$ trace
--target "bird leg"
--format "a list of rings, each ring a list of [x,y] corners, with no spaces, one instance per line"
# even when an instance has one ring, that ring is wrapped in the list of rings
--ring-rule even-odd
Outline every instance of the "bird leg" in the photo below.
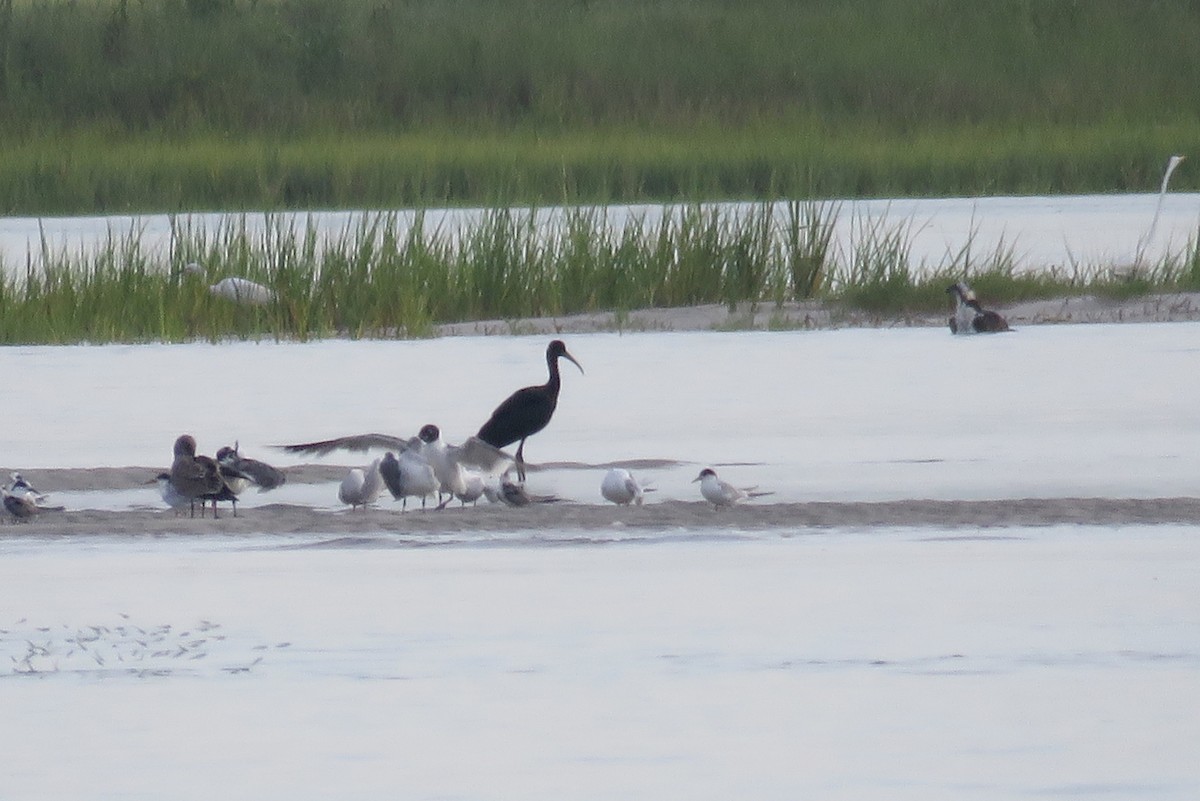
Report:
[[[526,439],[522,439],[518,447],[515,458],[519,481],[524,482],[526,477],[524,467],[523,447]]]

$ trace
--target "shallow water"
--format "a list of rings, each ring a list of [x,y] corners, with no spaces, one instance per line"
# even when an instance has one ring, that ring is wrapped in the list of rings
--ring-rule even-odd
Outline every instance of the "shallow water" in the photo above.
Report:
[[[658,486],[655,498],[697,499],[694,477],[707,464],[734,483],[759,486],[784,501],[1073,497],[1183,497],[1195,495],[1200,457],[1190,432],[1200,429],[1200,371],[1193,369],[1200,346],[1200,323],[1038,326],[991,338],[953,338],[944,329],[852,330],[803,332],[592,334],[566,338],[587,374],[565,363],[563,395],[553,422],[526,445],[528,461],[599,463],[637,459],[675,460],[679,466],[637,472]],[[510,390],[544,380],[544,337],[467,337],[401,342],[246,343],[77,347],[12,347],[0,349],[0,373],[9,378],[0,399],[0,419],[7,419],[0,469],[141,465],[165,469],[176,436],[192,432],[204,453],[239,440],[243,453],[285,466],[310,459],[286,455],[271,446],[373,431],[412,436],[423,423],[436,422],[451,443],[472,434]],[[578,501],[599,502],[600,469],[532,473],[531,486]],[[332,505],[337,490],[330,486],[283,500]],[[368,456],[342,453],[323,459],[332,464],[365,464]],[[251,493],[247,505],[273,501],[282,496]],[[118,503],[154,502],[150,490]],[[103,508],[113,498],[78,501]]]
[[[1200,792],[1194,749],[1200,737],[1200,540],[1193,526],[738,530],[736,513],[699,527],[564,532],[524,530],[512,509],[512,530],[459,533],[249,536],[240,534],[48,537],[35,521],[0,538],[0,678],[8,725],[0,729],[4,795],[31,798],[517,798],[1008,799],[1020,795],[1193,800]],[[759,484],[782,500],[1195,495],[1199,324],[1041,326],[994,338],[956,339],[939,329],[568,336],[586,376],[567,365],[556,419],[527,445],[530,461],[679,460],[680,466],[645,471],[663,498],[698,499],[691,477],[707,463],[738,483]],[[294,465],[270,444],[375,430],[411,435],[423,422],[438,422],[452,442],[474,431],[510,389],[543,380],[545,337],[392,342],[0,348],[2,461],[7,469],[167,464],[176,435],[193,432],[206,452],[238,439],[245,454]],[[598,504],[599,468],[531,472],[531,487]],[[61,493],[43,485],[62,504],[154,505],[155,492]],[[335,505],[333,484],[296,485],[245,500]]]
[[[211,537],[70,541],[0,540],[0,653],[27,667],[0,678],[9,725],[0,730],[6,795],[43,799],[268,797],[307,798],[764,798],[1002,799],[1030,795],[1191,800],[1200,790],[1193,749],[1199,734],[1200,605],[1197,596],[1200,539],[1187,527],[1073,528],[995,530],[986,537],[934,530],[784,532],[713,537],[700,532],[597,546],[538,547],[528,536],[449,547],[408,547],[399,536],[377,535],[322,546],[319,534],[257,544]]]
[[[1158,200],[1157,193],[1101,195],[858,200],[823,200],[836,219],[833,243],[842,263],[848,263],[857,243],[871,240],[868,231],[888,232],[903,230],[910,245],[910,259],[913,270],[947,265],[968,251],[974,264],[985,265],[993,254],[1010,251],[1018,268],[1038,270],[1054,267],[1091,269],[1132,264],[1140,253],[1150,263],[1185,251],[1196,238],[1200,222],[1200,193],[1167,193],[1153,238],[1148,237]],[[146,253],[157,254],[165,264],[169,261],[173,218],[179,226],[214,234],[220,227],[243,222],[251,234],[278,222],[302,228],[311,223],[320,236],[337,236],[357,229],[364,211],[319,211],[237,216],[220,213],[206,214],[39,218],[0,217],[0,255],[7,270],[24,271],[27,260],[40,261],[43,240],[51,253],[93,253],[109,240],[123,241],[135,235]],[[477,223],[483,214],[479,209],[425,211],[425,229],[452,235]],[[678,207],[658,205],[607,206],[608,224],[619,229],[630,220],[642,220],[652,227],[666,213],[675,213]],[[539,226],[551,227],[562,221],[561,209],[538,211]],[[402,233],[413,221],[413,211],[395,212]],[[751,204],[708,204],[731,213],[752,208]],[[784,205],[776,208],[781,222],[787,218]]]

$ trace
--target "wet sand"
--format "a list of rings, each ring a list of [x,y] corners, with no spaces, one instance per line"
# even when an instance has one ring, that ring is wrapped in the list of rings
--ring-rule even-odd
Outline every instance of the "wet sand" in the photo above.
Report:
[[[387,497],[370,508],[329,510],[289,504],[269,504],[240,510],[236,519],[223,503],[219,519],[192,517],[163,508],[45,511],[32,520],[0,526],[0,537],[115,535],[142,536],[179,535],[257,535],[328,534],[335,537],[381,533],[425,535],[526,531],[566,532],[616,530],[657,532],[709,530],[738,531],[781,529],[800,533],[828,528],[920,527],[956,529],[960,534],[997,528],[1074,524],[1111,526],[1145,524],[1200,524],[1200,498],[1070,498],[979,500],[964,501],[919,499],[871,502],[768,503],[762,498],[719,511],[700,501],[661,500],[635,508],[565,501],[518,508],[484,502],[472,507],[403,511]],[[119,490],[140,487],[153,469],[144,467],[28,471],[27,476],[35,485],[63,490]],[[335,483],[344,474],[345,466],[305,465],[288,469],[290,483]]]

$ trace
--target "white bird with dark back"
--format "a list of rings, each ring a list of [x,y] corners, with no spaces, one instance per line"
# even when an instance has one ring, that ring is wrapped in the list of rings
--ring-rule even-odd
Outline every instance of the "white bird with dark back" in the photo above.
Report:
[[[729,483],[718,478],[716,472],[710,468],[704,468],[692,483],[701,482],[701,495],[717,509],[722,507],[731,506],[741,501],[772,494],[768,491],[758,491],[756,487],[738,488]]]
[[[387,452],[380,463],[380,473],[384,484],[395,499],[402,501],[402,511],[406,510],[408,497],[420,497],[422,504],[422,508],[426,508],[427,497],[438,492],[440,485],[432,465],[426,460],[418,445],[402,451],[398,457],[391,451]]]
[[[956,305],[954,314],[949,320],[949,327],[953,334],[998,333],[1011,331],[1004,317],[993,311],[983,309],[978,301],[974,292],[965,282],[960,281],[947,287],[946,292],[954,297]]]
[[[58,506],[51,507],[46,504],[48,496],[38,491],[18,472],[12,472],[10,476],[10,483],[0,488],[0,493],[3,499],[3,508],[18,521],[26,521],[44,511],[64,511],[64,507]]]

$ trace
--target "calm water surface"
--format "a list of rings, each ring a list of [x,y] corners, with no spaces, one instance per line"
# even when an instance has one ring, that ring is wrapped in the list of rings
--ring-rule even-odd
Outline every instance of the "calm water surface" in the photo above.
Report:
[[[312,534],[281,537],[89,537],[86,544],[9,526],[0,537],[0,682],[9,726],[0,727],[2,793],[17,798],[363,798],[1011,799],[1017,796],[1194,800],[1200,793],[1194,746],[1200,739],[1200,540],[1194,527],[794,530],[745,533],[716,516],[712,528],[545,541],[519,530],[445,544],[369,530],[353,541]],[[993,338],[955,339],[942,329],[751,333],[607,334],[566,338],[587,375],[567,365],[560,408],[551,426],[528,443],[530,461],[680,460],[681,465],[650,472],[664,497],[694,498],[699,466],[775,491],[779,500],[1195,495],[1200,423],[1200,323],[1117,326],[1040,326]],[[189,430],[207,452],[238,438],[245,452],[288,464],[271,444],[374,430],[407,434],[436,421],[453,441],[473,432],[511,389],[543,380],[545,337],[462,338],[414,342],[326,342],[0,348],[2,452],[6,468],[167,464],[175,436]],[[530,474],[540,488],[596,503],[602,470],[567,469]]]
[[[5,794],[15,798],[501,798],[1008,799],[1018,797],[1194,799],[1200,791],[1194,744],[1200,739],[1200,600],[1197,596],[1200,539],[1187,527],[1110,529],[1068,527],[974,533],[927,530],[785,532],[675,537],[598,545],[408,547],[398,535],[368,535],[355,544],[323,543],[319,535],[258,542],[190,537],[72,541],[0,538],[0,658],[14,670],[0,679],[9,725],[0,729]]]
[[[849,262],[856,244],[869,239],[869,230],[904,230],[910,245],[910,260],[914,269],[948,264],[968,251],[974,264],[985,263],[991,254],[1010,251],[1019,267],[1035,270],[1050,268],[1088,269],[1133,263],[1141,246],[1145,258],[1153,260],[1185,250],[1195,240],[1200,221],[1200,193],[1168,193],[1153,240],[1146,240],[1155,211],[1157,194],[1138,194],[825,201],[837,218],[834,241],[843,263]],[[119,242],[135,234],[146,252],[158,253],[165,264],[170,262],[171,218],[166,215],[117,216],[0,219],[0,256],[8,270],[24,270],[27,259],[40,260],[43,237],[50,252],[74,254],[93,252],[111,238]],[[365,212],[341,211],[232,216],[221,213],[179,215],[174,219],[182,226],[214,232],[224,226],[244,223],[250,232],[261,231],[270,219],[303,228],[310,222],[323,236],[355,231]],[[677,213],[678,207],[655,205],[609,206],[606,219],[617,229],[633,219],[652,225],[664,215]],[[434,210],[425,212],[425,229],[453,234],[478,222],[480,210]],[[561,210],[548,209],[538,213],[539,225],[552,226],[561,220]],[[414,219],[412,211],[396,211],[402,231]],[[746,204],[710,204],[733,213],[753,207]],[[783,206],[779,207],[780,220],[786,219]]]
[[[777,500],[971,499],[1017,497],[1170,497],[1195,495],[1199,473],[1200,323],[1138,325],[1037,326],[993,338],[956,339],[943,329],[792,332],[592,334],[566,338],[587,374],[564,363],[564,385],[556,418],[525,448],[529,461],[598,463],[636,459],[672,460],[680,465],[647,472],[664,497],[697,498],[691,479],[708,464],[738,483],[775,491]],[[499,402],[515,388],[545,380],[545,337],[459,337],[439,340],[0,348],[1,418],[7,420],[0,467],[167,466],[174,438],[185,431],[196,435],[203,453],[240,440],[243,452],[285,465],[303,461],[272,446],[376,430],[411,437],[425,422],[437,423],[452,443],[474,433]],[[598,501],[599,470],[561,470],[536,475],[540,487],[580,501]],[[352,465],[366,457],[337,453],[325,461]]]

